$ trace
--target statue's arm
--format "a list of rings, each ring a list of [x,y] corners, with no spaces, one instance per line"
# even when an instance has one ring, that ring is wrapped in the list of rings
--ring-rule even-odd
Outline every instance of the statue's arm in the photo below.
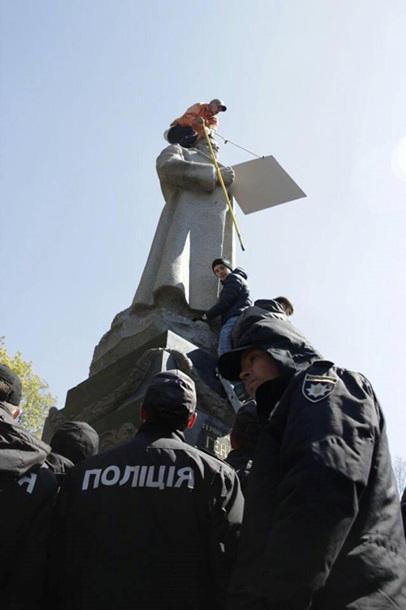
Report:
[[[162,151],[157,160],[157,171],[161,182],[168,186],[185,190],[190,190],[211,192],[219,185],[215,167],[210,163],[204,163],[189,161],[185,159],[182,153],[182,148],[178,145],[172,145]],[[221,173],[225,186],[228,187],[233,183],[235,175],[232,167],[221,167]]]
[[[157,160],[157,170],[160,180],[173,188],[177,188],[185,190],[198,190],[210,192],[214,190],[217,185],[217,178],[214,166],[209,163],[199,163],[190,161],[186,161],[181,153],[181,147],[175,145],[166,148],[159,156]]]

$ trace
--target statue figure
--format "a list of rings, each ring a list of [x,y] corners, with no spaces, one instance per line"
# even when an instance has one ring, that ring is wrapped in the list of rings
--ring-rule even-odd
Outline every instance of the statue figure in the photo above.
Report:
[[[191,309],[208,310],[217,299],[218,283],[211,272],[212,258],[224,256],[233,261],[234,255],[232,222],[223,191],[219,185],[217,175],[206,140],[200,138],[193,149],[186,149],[177,144],[167,146],[158,157],[156,166],[166,204],[162,212],[144,271],[132,305],[132,311],[142,310],[146,306],[162,305],[166,307],[175,301],[186,303]],[[234,179],[234,170],[229,167],[222,167],[221,172],[226,187],[230,187]],[[217,154],[219,145],[212,139],[213,151]]]

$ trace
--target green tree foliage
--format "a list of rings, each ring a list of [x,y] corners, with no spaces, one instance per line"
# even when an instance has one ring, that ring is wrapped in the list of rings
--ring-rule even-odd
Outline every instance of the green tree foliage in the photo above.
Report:
[[[33,370],[32,362],[24,360],[21,352],[17,352],[14,356],[10,356],[6,349],[4,337],[0,337],[0,363],[5,364],[11,368],[21,379],[23,394],[20,406],[23,410],[23,412],[20,420],[21,424],[33,434],[39,438],[41,437],[44,421],[48,414],[49,409],[56,405],[56,397],[50,392],[48,383],[39,377]]]

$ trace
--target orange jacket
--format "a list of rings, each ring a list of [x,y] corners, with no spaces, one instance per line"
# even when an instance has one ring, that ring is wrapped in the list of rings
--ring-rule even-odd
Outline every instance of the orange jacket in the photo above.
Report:
[[[171,127],[175,125],[190,126],[198,133],[200,137],[203,135],[203,130],[201,125],[195,123],[196,119],[203,118],[205,124],[209,129],[213,130],[217,129],[218,123],[218,118],[209,111],[209,103],[196,103],[188,109],[181,117],[176,119],[171,123]]]

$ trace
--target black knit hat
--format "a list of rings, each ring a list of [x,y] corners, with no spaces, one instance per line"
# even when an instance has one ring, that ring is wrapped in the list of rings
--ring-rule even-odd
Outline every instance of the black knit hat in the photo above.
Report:
[[[218,265],[223,265],[227,267],[232,271],[233,270],[232,267],[231,262],[226,258],[220,257],[222,258],[216,258],[212,263],[212,269],[214,273],[214,268]]]
[[[175,425],[181,423],[186,424],[190,416],[195,411],[197,402],[195,385],[192,379],[180,370],[174,369],[175,370],[162,371],[154,376],[150,385],[147,390],[142,404],[148,416],[148,420],[160,423],[167,423],[171,422]]]
[[[17,374],[12,371],[7,365],[1,364],[0,367],[0,399],[15,406],[19,406],[22,396],[22,385],[20,379]]]

